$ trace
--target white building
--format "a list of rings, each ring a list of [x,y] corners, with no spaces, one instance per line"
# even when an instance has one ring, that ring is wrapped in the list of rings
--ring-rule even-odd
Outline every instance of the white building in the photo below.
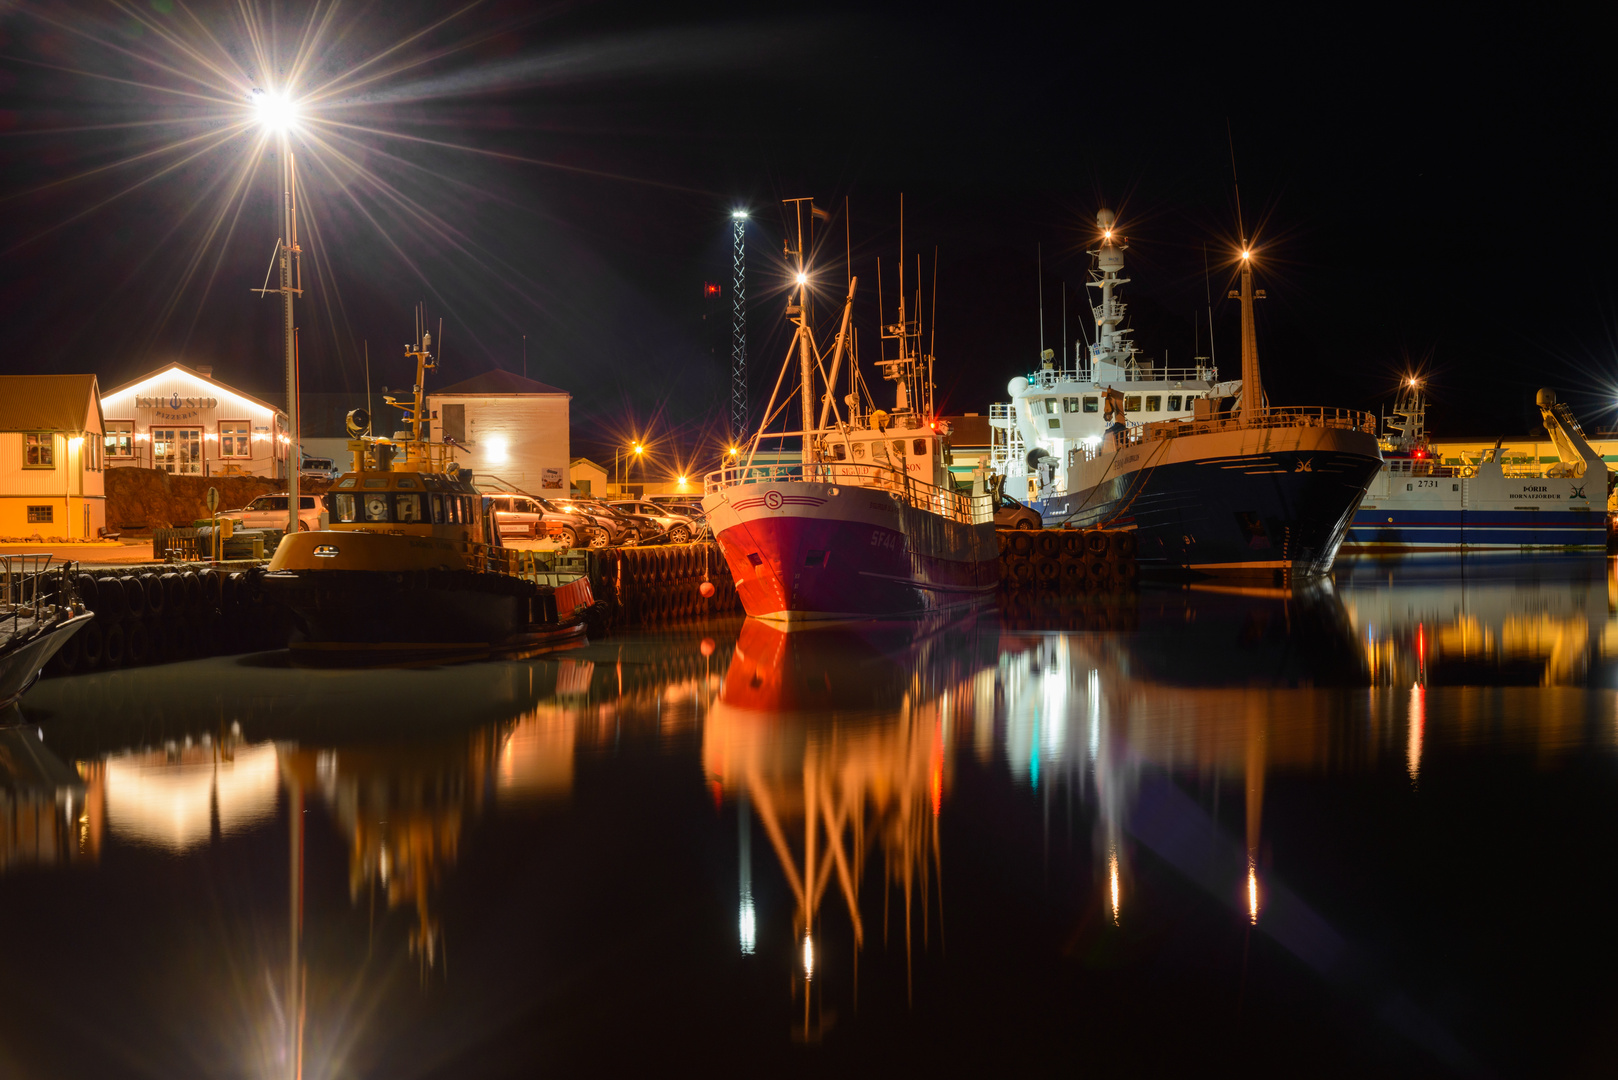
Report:
[[[103,423],[95,375],[26,375],[0,377],[0,537],[92,538],[106,525],[102,453]]]
[[[456,457],[462,466],[473,470],[478,482],[492,487],[507,486],[538,496],[562,497],[568,495],[570,462],[569,406],[571,395],[554,387],[498,369],[428,394],[427,403],[433,441],[451,440],[467,450]]]
[[[180,475],[233,475],[284,476],[288,444],[284,413],[273,405],[213,380],[209,366],[195,369],[175,362],[105,393],[100,404],[105,418],[106,465],[153,468]]]

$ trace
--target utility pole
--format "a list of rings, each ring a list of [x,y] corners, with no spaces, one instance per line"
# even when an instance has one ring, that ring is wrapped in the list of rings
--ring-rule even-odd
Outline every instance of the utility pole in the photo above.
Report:
[[[299,532],[301,447],[299,443],[298,386],[294,318],[294,297],[301,294],[301,265],[297,235],[294,162],[288,141],[283,136],[282,149],[284,186],[285,240],[282,244],[280,262],[280,290],[283,300],[284,355],[286,372],[288,432],[288,533]]]

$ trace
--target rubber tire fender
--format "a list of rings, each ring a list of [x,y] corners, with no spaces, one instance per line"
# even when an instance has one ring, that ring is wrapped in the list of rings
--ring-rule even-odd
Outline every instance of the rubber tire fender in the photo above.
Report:
[[[92,671],[101,667],[104,659],[105,636],[101,618],[98,616],[80,630],[76,636],[81,641],[81,669],[87,671]]]
[[[123,590],[127,612],[131,618],[138,619],[145,613],[147,607],[146,600],[146,592],[142,578],[134,575],[125,575],[118,579]]]
[[[110,669],[122,667],[125,657],[125,632],[121,622],[113,622],[104,630],[103,655],[103,666]]]

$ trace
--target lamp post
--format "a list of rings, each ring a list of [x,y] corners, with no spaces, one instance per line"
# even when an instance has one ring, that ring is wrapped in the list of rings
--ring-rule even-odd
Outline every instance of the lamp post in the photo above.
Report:
[[[298,532],[300,517],[299,469],[301,465],[301,444],[299,440],[297,371],[294,331],[294,298],[301,294],[301,266],[296,229],[295,174],[289,136],[296,117],[296,105],[284,94],[255,88],[249,95],[261,124],[279,139],[282,165],[284,232],[278,244],[279,286],[275,291],[281,294],[283,302],[284,357],[287,389],[287,410],[288,532]]]

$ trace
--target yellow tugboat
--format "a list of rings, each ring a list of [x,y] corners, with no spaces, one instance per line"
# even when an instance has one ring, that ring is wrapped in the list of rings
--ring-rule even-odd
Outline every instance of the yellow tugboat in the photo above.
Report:
[[[292,611],[294,656],[309,661],[409,663],[531,653],[582,640],[593,599],[586,575],[560,576],[533,560],[532,553],[503,548],[486,501],[474,485],[472,472],[455,464],[455,444],[433,444],[425,437],[424,388],[427,373],[435,369],[430,333],[419,332],[417,342],[405,350],[418,369],[411,398],[383,400],[406,413],[406,429],[391,439],[369,435],[369,416],[361,409],[348,414],[354,468],[334,483],[329,496],[330,528],[286,535],[279,545],[262,583]]]

